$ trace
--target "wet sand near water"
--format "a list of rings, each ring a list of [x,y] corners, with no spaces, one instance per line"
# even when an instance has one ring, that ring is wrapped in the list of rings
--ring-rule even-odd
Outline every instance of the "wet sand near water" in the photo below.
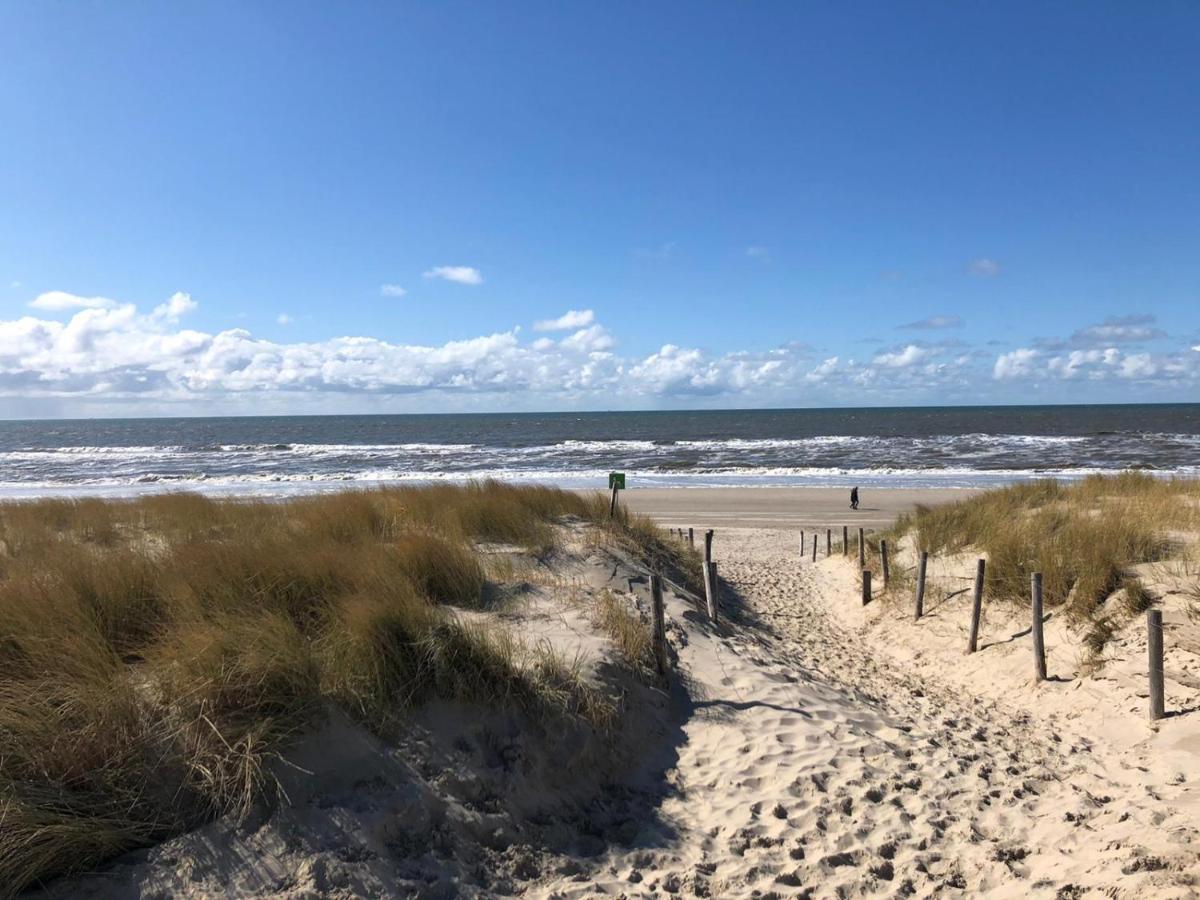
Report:
[[[879,489],[861,488],[859,510],[849,509],[849,488],[787,487],[759,488],[631,488],[620,493],[620,501],[632,511],[651,516],[664,527],[751,527],[798,530],[807,526],[881,528],[890,525],[900,514],[911,511],[918,505],[932,506],[959,500],[981,493],[981,489],[959,488],[914,489],[910,488]]]

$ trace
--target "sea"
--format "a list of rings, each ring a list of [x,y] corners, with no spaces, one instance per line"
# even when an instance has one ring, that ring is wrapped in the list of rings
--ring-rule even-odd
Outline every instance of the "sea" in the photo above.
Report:
[[[282,495],[389,484],[490,478],[584,488],[605,488],[609,471],[625,472],[628,487],[779,486],[969,487],[991,486],[1044,477],[1075,479],[1091,473],[1135,469],[1167,476],[1200,475],[1200,404],[1168,405],[1040,406],[483,414],[99,419],[0,422],[0,497],[124,495],[173,489],[225,494]]]

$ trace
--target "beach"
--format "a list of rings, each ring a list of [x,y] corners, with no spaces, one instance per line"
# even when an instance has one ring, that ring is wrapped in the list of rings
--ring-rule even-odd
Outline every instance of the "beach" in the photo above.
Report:
[[[1192,897],[1200,883],[1200,794],[1191,775],[1200,761],[1200,729],[1192,700],[1200,679],[1200,630],[1191,613],[1195,573],[1168,560],[1131,566],[1165,619],[1167,717],[1147,719],[1146,636],[1139,617],[1120,614],[1121,591],[1106,599],[1102,619],[1118,623],[1099,654],[1085,650],[1081,624],[1053,606],[1044,622],[1048,680],[1034,679],[1027,609],[987,598],[977,653],[966,654],[974,552],[935,553],[922,618],[913,618],[914,544],[893,532],[891,583],[880,577],[877,536],[901,514],[979,496],[974,490],[864,490],[856,519],[841,489],[626,490],[622,508],[650,514],[663,528],[713,529],[712,555],[720,570],[716,621],[710,619],[687,541],[608,514],[606,501],[571,494],[553,502],[576,513],[550,545],[535,529],[529,549],[487,540],[474,545],[502,605],[447,606],[448,624],[500,634],[574,665],[592,709],[620,710],[611,730],[593,718],[568,726],[462,697],[434,698],[387,731],[372,734],[337,710],[316,719],[298,743],[281,746],[283,801],[254,813],[252,827],[232,813],[117,860],[97,873],[52,883],[45,898],[170,895],[449,897],[892,897]],[[416,493],[308,501],[344,516],[369,501],[434,517],[445,503],[474,504],[470,491],[423,502]],[[1146,503],[1185,488],[1128,478],[1080,492],[1087,502],[1124,491]],[[646,659],[654,599],[650,574],[663,576],[665,670]],[[877,577],[869,604],[861,601],[856,527],[868,535],[867,563]],[[1192,494],[1176,520],[1196,525]],[[1061,510],[1073,496],[1044,485]],[[839,546],[842,523],[853,526],[850,548]],[[801,555],[796,531],[812,527]],[[236,504],[227,508],[238,522],[248,513]],[[471,518],[482,535],[489,520]]]
[[[858,510],[850,509],[848,488],[808,487],[712,488],[684,489],[643,488],[626,490],[619,499],[634,512],[649,516],[665,527],[726,527],[800,530],[807,527],[834,528],[840,539],[841,526],[878,529],[890,525],[899,515],[913,511],[918,505],[929,506],[951,502],[978,494],[979,488],[881,488],[861,489]]]

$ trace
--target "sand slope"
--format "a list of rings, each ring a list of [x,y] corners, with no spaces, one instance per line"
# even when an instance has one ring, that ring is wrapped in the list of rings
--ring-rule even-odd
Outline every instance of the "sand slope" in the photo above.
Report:
[[[1193,771],[1148,766],[1125,744],[1104,738],[1104,686],[1078,695],[1088,714],[1043,719],[997,653],[979,655],[960,667],[961,654],[912,649],[910,636],[882,610],[862,614],[850,565],[841,560],[799,561],[794,532],[721,529],[714,547],[727,587],[729,620],[713,627],[682,589],[667,592],[668,630],[676,665],[669,694],[619,677],[586,606],[597,590],[610,590],[645,610],[645,573],[619,555],[579,555],[506,618],[521,634],[585,653],[590,674],[625,698],[628,726],[611,747],[580,734],[534,735],[516,719],[489,711],[435,707],[423,711],[397,743],[385,744],[346,727],[319,736],[302,765],[327,772],[290,806],[248,823],[219,822],[122,861],[102,875],[55,885],[52,897],[201,897],[595,897],[1195,897],[1200,855],[1194,805],[1187,802]],[[1171,740],[1188,740],[1195,730],[1183,716]]]
[[[695,895],[851,897],[866,896],[1193,896],[1199,849],[1194,822],[1127,778],[1109,774],[1112,760],[1081,735],[1043,728],[1030,714],[894,667],[860,633],[842,624],[839,609],[858,600],[830,571],[842,562],[799,563],[793,535],[784,532],[723,530],[717,544],[722,571],[742,598],[737,624],[713,630],[676,598],[670,612],[686,629],[678,663],[688,689],[678,764],[667,776],[671,790],[631,848],[614,848],[583,875],[540,885],[534,897]]]

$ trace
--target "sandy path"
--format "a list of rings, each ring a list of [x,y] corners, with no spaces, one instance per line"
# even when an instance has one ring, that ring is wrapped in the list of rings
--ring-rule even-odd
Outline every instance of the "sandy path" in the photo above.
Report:
[[[1046,896],[1195,896],[1196,830],[1142,787],[1110,774],[1109,760],[1094,758],[1089,740],[1040,729],[1029,717],[878,664],[869,647],[837,622],[836,605],[852,598],[829,596],[819,565],[798,562],[793,533],[725,529],[717,546],[723,575],[744,601],[739,620],[714,631],[677,597],[670,602],[681,676],[687,680],[691,703],[682,712],[683,743],[656,814],[626,848],[613,848],[571,878],[537,886],[531,894],[546,897],[693,895],[704,896]]]

